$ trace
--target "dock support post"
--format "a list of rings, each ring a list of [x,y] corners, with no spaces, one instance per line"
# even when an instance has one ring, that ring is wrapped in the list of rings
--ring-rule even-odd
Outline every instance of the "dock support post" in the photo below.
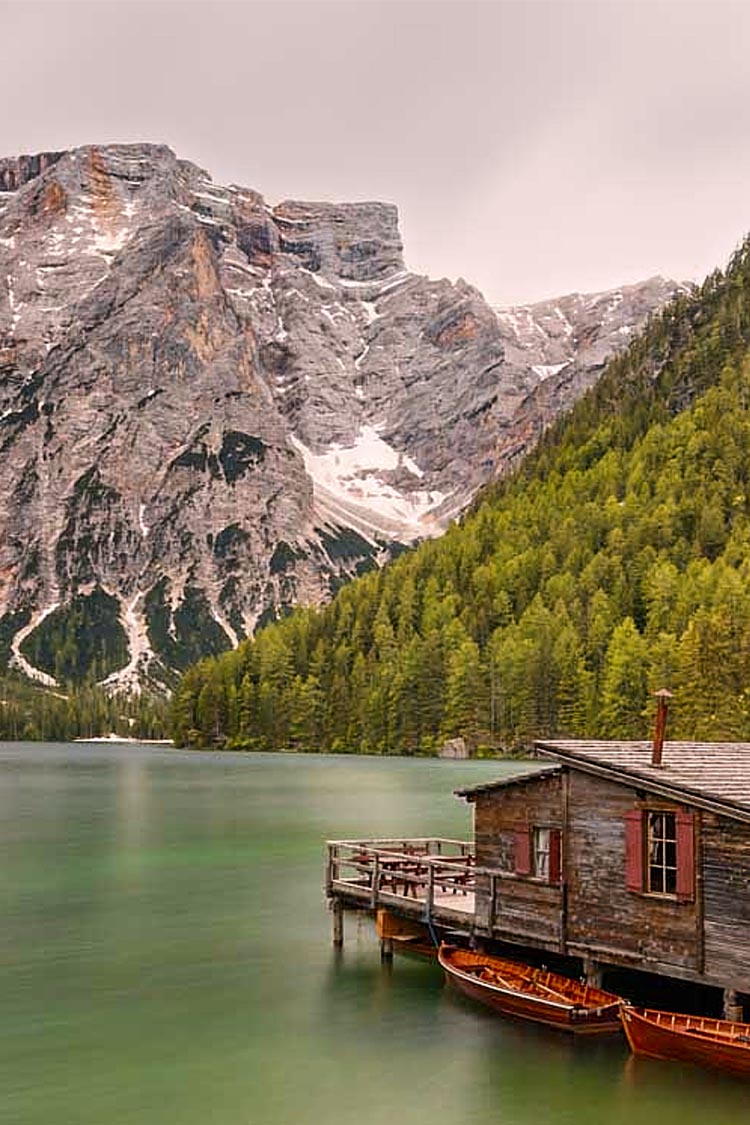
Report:
[[[602,988],[603,970],[601,963],[591,958],[585,958],[583,965],[585,980],[587,985],[598,988]]]
[[[393,938],[383,938],[381,941],[381,961],[386,962],[390,962],[393,960],[394,952]]]
[[[337,949],[342,949],[344,942],[344,911],[343,904],[340,899],[333,899],[331,903],[332,917],[332,926],[333,946]]]
[[[743,1016],[743,1009],[738,999],[737,991],[728,987],[723,994],[723,1019],[733,1022],[742,1022]]]

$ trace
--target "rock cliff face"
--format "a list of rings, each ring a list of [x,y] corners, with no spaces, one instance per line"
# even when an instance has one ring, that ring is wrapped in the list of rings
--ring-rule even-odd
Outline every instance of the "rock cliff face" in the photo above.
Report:
[[[215,186],[207,174],[161,146],[97,146],[0,161],[0,436],[4,470],[0,512],[0,646],[5,659],[46,683],[87,672],[116,685],[168,680],[173,671],[248,634],[266,616],[298,602],[319,602],[341,579],[382,561],[395,546],[438,533],[481,487],[531,444],[551,418],[595,381],[605,362],[678,287],[661,279],[594,297],[575,296],[526,308],[496,311],[467,283],[429,280],[405,270],[395,208],[381,203],[340,204],[285,202],[271,209],[253,189]]]

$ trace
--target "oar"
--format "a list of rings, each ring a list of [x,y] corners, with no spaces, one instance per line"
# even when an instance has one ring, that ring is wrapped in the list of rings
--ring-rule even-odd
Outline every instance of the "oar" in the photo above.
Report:
[[[524,974],[519,974],[519,978],[552,995],[564,1001],[568,1004],[572,1004],[571,998],[559,991],[554,989],[535,978]]]
[[[535,979],[523,973],[515,974],[517,981],[530,984],[535,988],[565,1002],[566,1005],[573,1006],[570,998]],[[480,971],[490,973],[496,982],[500,983],[504,987],[517,992],[524,991],[500,975],[497,970],[491,969],[487,966],[483,966]]]

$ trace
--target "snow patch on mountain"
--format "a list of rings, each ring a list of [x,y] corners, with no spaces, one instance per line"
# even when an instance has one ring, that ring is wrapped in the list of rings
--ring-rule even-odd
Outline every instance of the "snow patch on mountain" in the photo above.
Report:
[[[418,537],[434,534],[437,525],[429,516],[447,498],[443,492],[436,490],[403,490],[384,479],[384,475],[404,471],[420,480],[425,474],[410,456],[393,448],[372,425],[362,425],[352,446],[334,443],[321,453],[314,453],[294,434],[289,440],[302,455],[307,473],[312,478],[315,498],[328,520],[356,515],[373,531],[408,542]]]
[[[567,360],[561,363],[549,365],[532,365],[531,370],[542,380],[557,375],[566,367],[570,364],[571,360]]]
[[[125,667],[113,673],[101,682],[101,686],[133,693],[139,693],[142,680],[150,662],[154,660],[154,655],[149,642],[146,621],[140,604],[144,595],[138,592],[129,602],[119,599],[121,604],[120,621],[126,633],[129,651],[129,661]]]
[[[57,682],[53,677],[31,664],[20,651],[20,647],[26,638],[52,613],[58,608],[59,602],[54,602],[45,608],[34,613],[28,623],[16,633],[12,641],[10,663],[15,666],[30,679],[49,687],[58,687]]]

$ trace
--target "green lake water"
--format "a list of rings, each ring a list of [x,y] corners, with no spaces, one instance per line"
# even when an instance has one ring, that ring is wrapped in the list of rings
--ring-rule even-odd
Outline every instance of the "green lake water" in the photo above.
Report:
[[[471,834],[470,810],[452,795],[452,790],[519,767],[511,764],[281,755],[191,754],[156,748],[0,744],[0,1121],[21,1125],[290,1125],[296,1122],[326,1125],[642,1125],[731,1125],[747,1120],[750,1089],[736,1080],[680,1066],[631,1060],[622,1041],[571,1043],[565,1036],[502,1020],[447,990],[436,964],[402,956],[384,969],[371,925],[347,916],[344,954],[334,955],[322,889],[324,840],[328,837]]]

